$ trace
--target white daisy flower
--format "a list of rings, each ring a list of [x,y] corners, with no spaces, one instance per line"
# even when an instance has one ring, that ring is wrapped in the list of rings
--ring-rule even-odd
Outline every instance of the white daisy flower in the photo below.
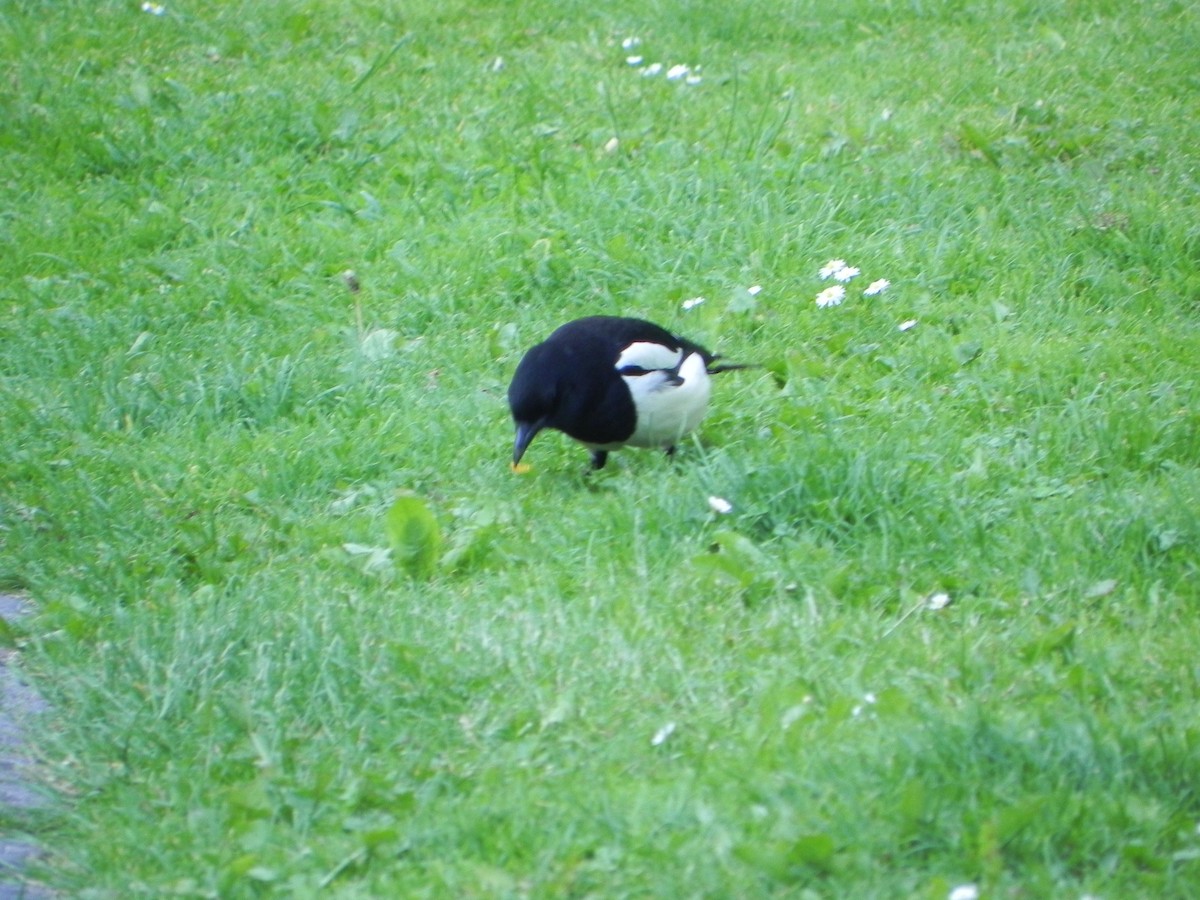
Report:
[[[859,268],[848,265],[846,261],[842,259],[833,259],[820,269],[818,274],[821,279],[826,280],[832,278],[840,282],[847,282],[861,273]]]
[[[756,295],[761,292],[763,286],[756,284],[747,288],[747,292],[752,296]]]
[[[928,597],[926,605],[929,610],[936,611],[941,610],[950,605],[951,601],[950,595],[945,592],[936,592]]]
[[[697,296],[686,300],[682,302],[681,306],[684,311],[688,311],[705,302],[705,298],[701,296]]]
[[[902,331],[902,332],[910,330],[918,324],[916,319],[911,319],[901,322],[898,326],[898,330]]]
[[[690,73],[685,79],[685,83],[692,86],[700,84],[703,81],[702,76],[696,73]]]
[[[673,722],[668,722],[657,730],[651,740],[652,746],[658,746],[662,744],[673,734],[676,729],[676,724]]]
[[[709,496],[707,499],[708,504],[713,511],[719,514],[727,514],[731,512],[733,508],[732,504],[727,500],[723,498],[715,496]]]
[[[155,16],[161,16],[165,14],[166,10],[163,5],[148,2],[144,2],[141,6],[142,11]]]
[[[977,886],[973,884],[964,884],[956,887],[951,890],[948,896],[948,900],[978,900],[979,896],[979,890]]]
[[[625,61],[627,65],[636,67],[641,65],[645,59],[640,55],[631,55],[626,57]]]
[[[839,271],[847,267],[846,261],[842,259],[833,259],[820,269],[818,274],[821,279],[825,280],[833,276]]]
[[[886,279],[878,279],[866,287],[863,292],[864,296],[873,296],[881,293],[887,289],[890,285],[890,281]]]
[[[670,67],[667,72],[666,76],[668,80],[678,80],[687,76],[690,72],[690,67],[684,64],[677,64]]]
[[[866,711],[869,706],[874,705],[877,701],[876,695],[872,692],[867,692],[863,697],[863,703],[854,706],[851,711],[852,717],[860,717]]]
[[[634,36],[630,36],[623,39],[621,45],[623,49],[628,51],[640,46],[641,42],[640,38]]]
[[[605,144],[603,149],[607,153],[613,153],[619,148],[620,144],[619,139],[614,136],[609,139]]]
[[[650,77],[658,75],[663,69],[663,64],[655,62],[651,64],[644,69],[643,69],[641,73],[643,77]]]
[[[816,296],[815,301],[819,308],[823,308],[840,305],[844,300],[846,291],[842,285],[834,285],[822,291]]]

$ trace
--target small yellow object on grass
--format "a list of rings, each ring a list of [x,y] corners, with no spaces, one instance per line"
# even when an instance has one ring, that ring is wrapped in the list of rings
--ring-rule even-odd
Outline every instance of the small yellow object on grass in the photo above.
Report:
[[[532,465],[521,463],[511,463],[510,465],[511,471],[515,474],[521,475],[529,473],[532,469]]]

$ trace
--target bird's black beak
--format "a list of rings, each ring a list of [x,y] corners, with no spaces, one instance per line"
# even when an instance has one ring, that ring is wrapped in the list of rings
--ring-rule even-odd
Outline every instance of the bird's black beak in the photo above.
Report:
[[[519,463],[528,446],[536,435],[543,427],[542,422],[517,422],[513,456],[513,467]]]

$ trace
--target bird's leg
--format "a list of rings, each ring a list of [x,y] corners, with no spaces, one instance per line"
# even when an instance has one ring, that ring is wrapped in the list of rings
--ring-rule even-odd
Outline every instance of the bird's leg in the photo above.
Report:
[[[604,450],[596,450],[592,452],[591,461],[592,470],[599,470],[603,468],[607,461],[608,451]]]
[[[677,449],[675,445],[671,445],[664,449],[669,459],[674,459],[676,454]]]

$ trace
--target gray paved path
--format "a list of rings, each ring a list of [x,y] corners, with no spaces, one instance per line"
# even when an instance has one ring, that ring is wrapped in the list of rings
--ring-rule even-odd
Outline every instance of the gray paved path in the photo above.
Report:
[[[24,719],[45,709],[44,701],[22,680],[10,663],[13,651],[0,648],[0,807],[11,810],[33,810],[43,805],[45,801],[28,774],[30,759],[22,726]],[[22,880],[27,863],[41,854],[39,848],[32,842],[0,832],[0,900],[47,900],[54,895],[45,889]],[[0,618],[11,621],[29,613],[28,605],[22,598],[12,595],[0,594]]]

